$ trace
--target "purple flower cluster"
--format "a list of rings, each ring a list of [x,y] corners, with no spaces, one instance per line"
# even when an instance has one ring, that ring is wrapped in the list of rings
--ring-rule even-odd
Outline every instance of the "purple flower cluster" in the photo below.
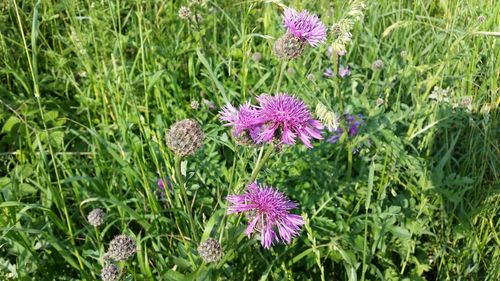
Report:
[[[351,73],[351,71],[348,65],[344,68],[341,64],[339,67],[338,74],[339,78],[343,78],[350,75]],[[325,70],[324,75],[324,76],[329,77],[329,78],[334,76],[335,74],[332,68],[330,67],[329,67]]]
[[[312,47],[315,47],[326,40],[327,35],[326,28],[324,25],[316,15],[311,15],[306,11],[298,12],[291,8],[285,8],[283,16],[283,23],[288,30],[288,32],[292,34],[296,37],[303,40],[307,41]]]
[[[323,128],[322,124],[317,120],[313,119],[311,114],[303,101],[286,93],[279,93],[274,96],[265,95],[261,95],[256,98],[259,105],[257,106],[252,105],[248,102],[242,105],[237,109],[233,106],[229,104],[222,109],[220,119],[225,122],[227,126],[233,126],[232,134],[237,137],[243,133],[247,133],[255,143],[268,143],[276,140],[280,143],[291,145],[295,144],[297,136],[307,147],[312,148],[311,139],[322,139],[321,132]]]
[[[287,199],[285,195],[271,186],[260,186],[255,183],[249,185],[246,193],[239,195],[231,195],[227,197],[229,204],[227,213],[245,213],[249,221],[246,231],[248,237],[255,230],[260,231],[261,243],[264,248],[269,249],[273,243],[281,241],[288,243],[298,234],[304,222],[303,218],[299,215],[291,214],[289,211],[296,208],[297,204]]]
[[[363,123],[363,120],[362,115],[356,115],[358,116],[347,114],[347,112],[344,116],[346,125],[348,126],[347,134],[349,137],[353,137],[357,135],[359,132],[360,128]],[[335,129],[328,129],[333,133],[332,136],[327,139],[327,142],[332,143],[337,143],[340,138],[344,132],[344,128],[339,127]]]

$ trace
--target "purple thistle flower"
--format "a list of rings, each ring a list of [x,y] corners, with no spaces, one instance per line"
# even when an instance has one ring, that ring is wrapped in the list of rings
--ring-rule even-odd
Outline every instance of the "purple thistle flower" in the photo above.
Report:
[[[247,131],[253,140],[257,141],[261,123],[259,123],[258,119],[258,110],[248,102],[240,106],[238,110],[230,104],[226,105],[220,112],[221,116],[219,119],[226,122],[225,126],[233,126],[232,134],[237,137]]]
[[[262,124],[262,128],[259,134],[258,142],[271,142],[275,137],[279,139],[284,143],[289,145],[294,144],[297,136],[306,146],[312,148],[311,138],[318,139],[322,139],[321,131],[323,127],[319,121],[312,118],[311,114],[303,101],[285,93],[279,93],[274,96],[261,95],[256,98],[259,103],[256,122]]]
[[[344,116],[346,124],[349,127],[347,133],[348,137],[352,137],[356,136],[359,132],[360,128],[363,123],[363,119],[361,114],[356,116],[352,115],[346,113]],[[344,129],[340,127],[336,128],[338,129],[329,130],[333,133],[331,137],[327,139],[327,142],[331,143],[335,143],[339,141],[340,138],[344,132]]]
[[[288,31],[296,37],[306,41],[313,47],[315,47],[319,44],[325,42],[327,35],[326,28],[320,20],[316,15],[311,15],[306,11],[298,12],[293,9],[289,8],[285,8],[283,16],[283,24],[287,27]]]
[[[248,185],[248,191],[241,195],[231,195],[227,197],[228,203],[228,214],[235,213],[244,213],[248,216],[249,224],[246,230],[247,236],[250,236],[254,229],[260,232],[262,246],[267,249],[276,242],[282,241],[289,244],[293,238],[298,234],[304,221],[300,215],[290,214],[289,211],[296,208],[297,204],[287,199],[285,195],[271,186],[259,186],[255,183]],[[277,228],[279,236],[275,233]]]

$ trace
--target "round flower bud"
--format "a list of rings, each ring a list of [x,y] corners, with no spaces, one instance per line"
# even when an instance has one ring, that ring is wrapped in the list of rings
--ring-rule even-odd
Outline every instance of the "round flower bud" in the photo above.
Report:
[[[199,102],[195,100],[193,100],[190,105],[192,109],[196,110],[197,109],[199,108]]]
[[[105,212],[101,209],[97,208],[95,209],[94,209],[89,213],[87,217],[89,224],[96,227],[101,225],[104,223],[105,219]]]
[[[119,280],[120,274],[118,267],[112,264],[108,264],[102,269],[101,273],[101,277],[103,281],[115,281]]]
[[[384,62],[382,60],[378,59],[379,60],[375,60],[372,64],[372,70],[374,71],[378,71],[384,68]]]
[[[239,134],[240,135],[236,135],[233,133],[231,134],[236,144],[244,146],[253,147],[257,147],[258,145],[251,137],[247,131],[244,131]]]
[[[201,243],[198,247],[198,251],[203,260],[207,263],[214,262],[218,261],[223,255],[223,252],[220,243],[216,240],[212,238],[209,238],[209,239]]]
[[[169,148],[177,155],[182,157],[183,156],[192,155],[201,148],[203,144],[204,136],[203,132],[199,124],[195,121],[191,119],[184,119],[173,124],[170,129],[167,133],[166,138],[166,143]]]
[[[183,6],[179,9],[178,14],[181,19],[182,19],[186,20],[190,18],[191,16],[191,10],[187,7]]]
[[[136,245],[133,239],[126,235],[118,235],[110,242],[109,246],[108,251],[105,255],[106,259],[111,259],[117,261],[126,260],[134,255],[136,251]]]
[[[260,62],[262,59],[262,54],[259,52],[255,52],[254,54],[253,52],[252,59],[252,60],[256,62]]]
[[[273,50],[277,58],[281,59],[288,60],[294,59],[300,56],[303,52],[307,43],[308,42],[295,36],[291,33],[287,33],[275,41]]]

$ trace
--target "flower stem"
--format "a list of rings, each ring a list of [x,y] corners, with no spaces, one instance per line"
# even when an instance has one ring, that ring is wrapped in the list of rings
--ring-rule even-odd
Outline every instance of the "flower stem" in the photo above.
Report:
[[[256,179],[259,173],[266,161],[267,161],[274,150],[274,145],[272,144],[270,144],[265,153],[262,157],[262,155],[264,148],[262,146],[257,163],[252,172],[249,184],[254,182]]]
[[[288,63],[288,61],[285,61],[281,63],[281,68],[279,73],[278,80],[276,87],[276,92],[277,94],[280,90],[280,88],[282,81],[283,75]]]
[[[191,206],[189,203],[185,186],[185,179],[181,171],[181,165],[182,157],[176,155],[175,158],[175,172],[179,186],[180,191],[183,198],[184,203],[186,211],[187,211],[192,234],[192,235],[196,236],[193,238],[197,239],[197,235],[196,228],[194,224],[192,210],[191,211]]]

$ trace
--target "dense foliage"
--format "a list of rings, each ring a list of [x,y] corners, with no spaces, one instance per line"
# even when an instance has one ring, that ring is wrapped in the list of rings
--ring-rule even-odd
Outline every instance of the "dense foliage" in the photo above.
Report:
[[[0,280],[97,280],[107,264],[106,276],[119,276],[125,280],[500,280],[500,271],[499,96],[500,60],[500,2],[491,0],[395,1],[368,1],[363,10],[359,1],[260,1],[82,0],[16,1],[0,1]],[[218,113],[226,104],[240,105],[264,93],[287,92],[304,101],[316,119],[337,124],[343,131],[324,132],[324,140],[313,140],[311,150],[299,141],[294,145],[280,145],[255,173],[258,182],[275,187],[298,205],[292,212],[305,220],[301,231],[289,244],[277,243],[268,249],[263,248],[258,234],[244,235],[249,217],[227,214],[227,195],[242,194],[270,145],[253,147],[238,144]],[[273,55],[273,44],[285,31],[281,17],[284,5],[317,14],[328,29],[328,40],[315,48],[307,45],[300,56],[287,63]],[[204,133],[202,148],[191,156],[175,157],[164,140],[170,125],[187,117],[199,123]],[[331,35],[346,18],[353,18],[352,38]],[[127,249],[109,249],[112,240],[123,233]],[[346,55],[329,55],[328,46],[346,46]],[[115,252],[117,268],[110,265]],[[345,74],[335,76],[341,65]],[[355,133],[347,133],[355,121]]]

